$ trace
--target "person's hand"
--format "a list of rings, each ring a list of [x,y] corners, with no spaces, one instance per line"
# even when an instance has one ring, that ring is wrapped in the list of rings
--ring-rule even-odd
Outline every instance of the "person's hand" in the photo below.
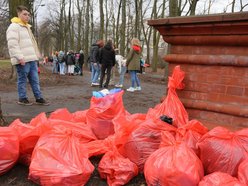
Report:
[[[94,66],[97,66],[97,63],[93,63]]]
[[[24,59],[20,59],[19,62],[20,65],[24,66],[25,64],[25,63]]]

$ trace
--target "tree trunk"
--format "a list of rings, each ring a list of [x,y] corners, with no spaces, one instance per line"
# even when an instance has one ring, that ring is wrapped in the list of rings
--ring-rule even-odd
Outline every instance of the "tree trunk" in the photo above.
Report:
[[[68,20],[68,25],[67,25],[69,33],[68,31],[69,36],[68,34],[69,46],[69,50],[73,50],[73,46],[72,46],[73,44],[73,42],[74,38],[72,41],[72,31],[73,33],[72,28],[73,28],[72,19],[72,15],[71,17],[72,9],[71,11],[72,6],[72,2],[71,1],[73,0],[69,0],[69,5]]]
[[[192,0],[192,2],[190,4],[190,15],[195,15],[196,7],[198,0]]]
[[[152,71],[155,72],[157,71],[157,67],[158,55],[158,47],[156,43],[157,43],[157,30],[153,29],[153,50],[152,65]],[[153,19],[157,19],[157,0],[154,0],[153,9]]]
[[[169,0],[169,17],[174,17],[178,15],[178,0]]]
[[[139,16],[140,18],[139,13],[139,7],[138,6],[139,4],[137,0],[135,2],[135,16],[136,14],[135,19],[135,24],[134,35],[137,39],[138,37],[139,23]]]
[[[103,0],[99,0],[99,4],[100,14],[100,28],[99,39],[103,39],[104,37],[104,21],[105,23],[104,18],[103,4]]]
[[[244,5],[243,2],[244,1],[240,0],[240,9],[241,13],[244,9],[244,8],[248,6],[248,2],[247,1]]]
[[[82,29],[81,30],[82,26],[82,12],[83,10],[82,9],[84,8],[80,7],[80,3],[81,4],[79,0],[77,0],[76,4],[78,13],[78,17],[77,22],[78,23],[77,30],[77,46],[76,48],[78,52],[81,48],[82,49],[81,43],[81,39]]]
[[[68,39],[69,41],[68,34],[68,26],[69,28],[68,24],[69,26],[68,21],[68,17],[66,17],[66,11],[64,8],[64,14],[63,12],[64,16],[64,46],[66,53],[68,50]]]
[[[55,39],[57,39],[56,46],[57,44],[56,48],[61,50],[65,50],[65,31],[66,27],[65,29],[64,19],[65,15],[64,17],[65,5],[65,0],[62,0],[60,6],[59,16],[59,20],[58,37]]]
[[[90,0],[87,0],[86,5],[86,11],[85,20],[86,18],[85,25],[85,34],[84,38],[85,38],[84,44],[85,48],[85,57],[86,61],[87,61],[89,53],[89,37],[90,21]],[[93,17],[93,11],[91,11],[91,17]],[[90,25],[92,26],[93,23]],[[93,20],[91,21],[93,22]],[[86,64],[85,66],[87,66]]]
[[[108,35],[109,25],[109,16],[108,7],[107,0],[105,0],[105,13],[106,17],[105,24],[105,32],[104,33],[105,37],[105,41],[107,41],[108,37],[109,33]]]
[[[179,16],[181,13],[182,12],[177,10],[179,10],[178,5],[178,0],[169,0],[169,16],[172,17]],[[169,70],[169,63],[165,61],[164,74],[164,80],[166,83],[165,95],[167,95],[167,86],[168,82]],[[167,54],[170,54],[170,50],[171,46],[172,45],[168,44],[167,49]],[[180,2],[180,7],[181,5],[181,0]]]
[[[120,40],[120,54],[124,56],[125,55],[125,51],[126,37],[126,33],[125,35],[126,31],[126,0],[122,0],[122,10],[121,8],[122,14],[122,20],[120,32],[121,37]]]
[[[117,20],[116,26],[116,30],[115,37],[116,35],[115,44],[117,47],[120,47],[119,44],[120,46],[119,42],[120,44],[119,39],[119,35],[120,37],[119,30],[119,25],[120,19],[121,9],[123,1],[124,0],[120,0],[118,8],[117,18],[116,22]],[[124,51],[122,54],[121,51],[119,51],[121,55],[124,55]],[[125,43],[124,41],[124,45],[125,47]]]
[[[235,4],[236,0],[233,0],[232,2],[232,6],[231,11],[234,12]]]

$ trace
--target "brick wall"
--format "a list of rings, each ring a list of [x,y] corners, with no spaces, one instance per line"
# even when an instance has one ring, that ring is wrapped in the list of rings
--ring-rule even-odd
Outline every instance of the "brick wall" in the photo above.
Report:
[[[187,110],[191,119],[198,119],[210,128],[220,125],[233,129],[238,129],[248,127],[248,13],[236,13],[234,14],[224,14],[208,16],[183,17],[154,20],[150,20],[148,24],[154,26],[162,35],[164,40],[171,44],[170,54],[168,54],[164,57],[165,61],[169,62],[169,69],[171,73],[175,65],[180,65],[182,70],[186,72],[185,81],[185,89],[177,93]]]

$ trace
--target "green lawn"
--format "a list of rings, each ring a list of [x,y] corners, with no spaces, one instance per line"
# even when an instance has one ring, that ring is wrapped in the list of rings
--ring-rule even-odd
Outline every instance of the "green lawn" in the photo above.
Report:
[[[11,65],[10,60],[0,60],[0,68],[2,69],[7,68],[11,68]]]

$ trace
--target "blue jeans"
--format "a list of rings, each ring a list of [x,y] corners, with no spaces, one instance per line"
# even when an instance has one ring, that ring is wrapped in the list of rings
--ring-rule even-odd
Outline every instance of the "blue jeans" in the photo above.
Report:
[[[124,83],[124,78],[126,71],[127,67],[126,69],[126,66],[122,66],[121,69],[119,83],[119,85],[123,85]]]
[[[41,94],[39,82],[38,69],[37,62],[35,61],[30,61],[32,62],[27,62],[24,66],[19,64],[17,66],[16,64],[17,76],[17,86],[19,99],[22,99],[27,98],[26,90],[27,82],[27,77],[28,79],[30,84],[35,98],[37,99],[42,98],[42,94]]]
[[[58,73],[58,66],[57,61],[56,63],[54,60],[53,65],[52,73]]]
[[[129,73],[130,71],[131,79],[132,87],[135,87],[135,83],[136,84],[138,88],[140,85],[140,81],[137,75],[137,71],[135,70],[130,70]]]
[[[99,64],[95,65],[93,64],[95,63],[91,63],[91,81],[92,83],[96,83],[98,80],[100,73],[100,65]]]
[[[64,70],[65,66],[65,62],[61,63],[59,63],[60,73],[61,74],[65,74],[65,71],[64,73],[65,69]]]

